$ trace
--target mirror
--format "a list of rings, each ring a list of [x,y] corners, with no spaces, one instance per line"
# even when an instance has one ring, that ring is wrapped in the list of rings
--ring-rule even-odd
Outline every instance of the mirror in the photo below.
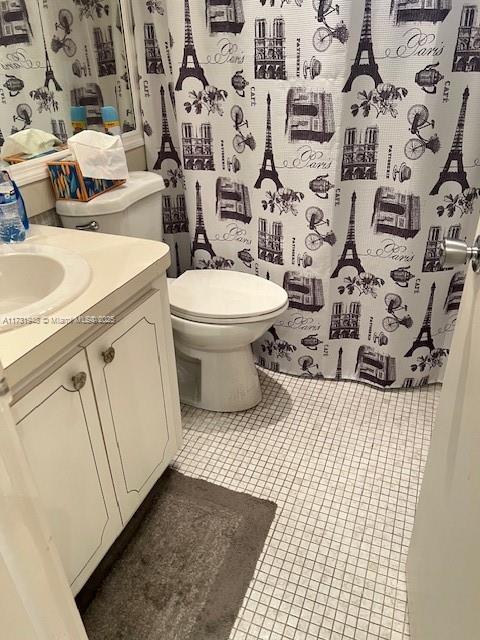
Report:
[[[70,107],[74,105],[86,106],[88,128],[103,131],[100,107],[110,105],[116,107],[123,132],[135,130],[134,105],[129,75],[120,0],[0,0],[0,148],[9,134],[28,128],[34,128],[55,134],[63,143],[73,133],[70,116]]]

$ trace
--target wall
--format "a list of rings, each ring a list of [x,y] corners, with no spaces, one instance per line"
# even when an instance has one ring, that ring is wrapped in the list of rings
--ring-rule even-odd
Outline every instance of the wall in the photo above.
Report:
[[[55,209],[55,201],[49,178],[20,187],[21,192],[24,199],[29,219],[50,210]],[[132,171],[137,170],[146,170],[146,164],[144,145],[126,152],[128,168]],[[35,222],[40,222],[36,219]]]

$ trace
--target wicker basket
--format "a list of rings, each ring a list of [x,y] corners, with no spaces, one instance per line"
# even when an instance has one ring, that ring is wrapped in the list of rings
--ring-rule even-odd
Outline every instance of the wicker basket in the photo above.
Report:
[[[60,161],[54,161],[47,163],[49,173],[56,200],[74,200],[86,202],[105,192],[120,186],[125,183],[125,180],[118,180],[96,179],[83,176],[77,162],[73,160],[64,160]]]

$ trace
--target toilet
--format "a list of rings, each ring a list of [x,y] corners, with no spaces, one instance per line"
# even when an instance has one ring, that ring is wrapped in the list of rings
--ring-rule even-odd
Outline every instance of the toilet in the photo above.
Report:
[[[260,402],[262,395],[257,371],[254,362],[251,344],[265,333],[288,307],[287,293],[279,286],[272,282],[253,275],[232,271],[207,269],[187,271],[179,277],[168,281],[171,314],[176,354],[180,396],[184,403],[212,411],[229,412],[249,409]],[[163,178],[151,172],[131,172],[125,185],[101,195],[86,203],[71,201],[58,201],[56,207],[64,227],[158,240],[162,239],[161,192],[164,187]]]
[[[286,292],[276,284],[253,275],[238,272],[218,270],[192,270],[169,282],[170,305],[177,361],[180,395],[187,404],[215,411],[241,411],[252,407],[259,403],[262,396],[257,372],[254,363],[251,344],[265,333],[288,307],[288,298]]]

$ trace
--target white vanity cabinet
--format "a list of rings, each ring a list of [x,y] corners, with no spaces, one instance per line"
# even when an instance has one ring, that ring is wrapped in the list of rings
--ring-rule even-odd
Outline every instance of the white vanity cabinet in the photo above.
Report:
[[[87,347],[87,351],[109,460],[123,523],[128,521],[163,471],[177,450],[177,437],[171,426],[175,423],[171,405],[166,399],[171,398],[176,384],[175,372],[169,368],[164,336],[165,326],[162,312],[161,295],[158,291],[95,340]]]
[[[14,405],[13,410],[22,444],[35,481],[52,535],[57,547],[68,579],[75,593],[79,590],[119,533],[121,523],[103,440],[85,352],[81,351],[67,362]]]
[[[166,281],[164,276],[158,283],[160,290],[150,290],[132,305],[126,305],[114,324],[104,328],[94,328],[76,345],[70,345],[77,353],[15,403],[13,409],[20,437],[58,550],[74,595],[79,591],[175,454],[181,443],[180,411]]]

